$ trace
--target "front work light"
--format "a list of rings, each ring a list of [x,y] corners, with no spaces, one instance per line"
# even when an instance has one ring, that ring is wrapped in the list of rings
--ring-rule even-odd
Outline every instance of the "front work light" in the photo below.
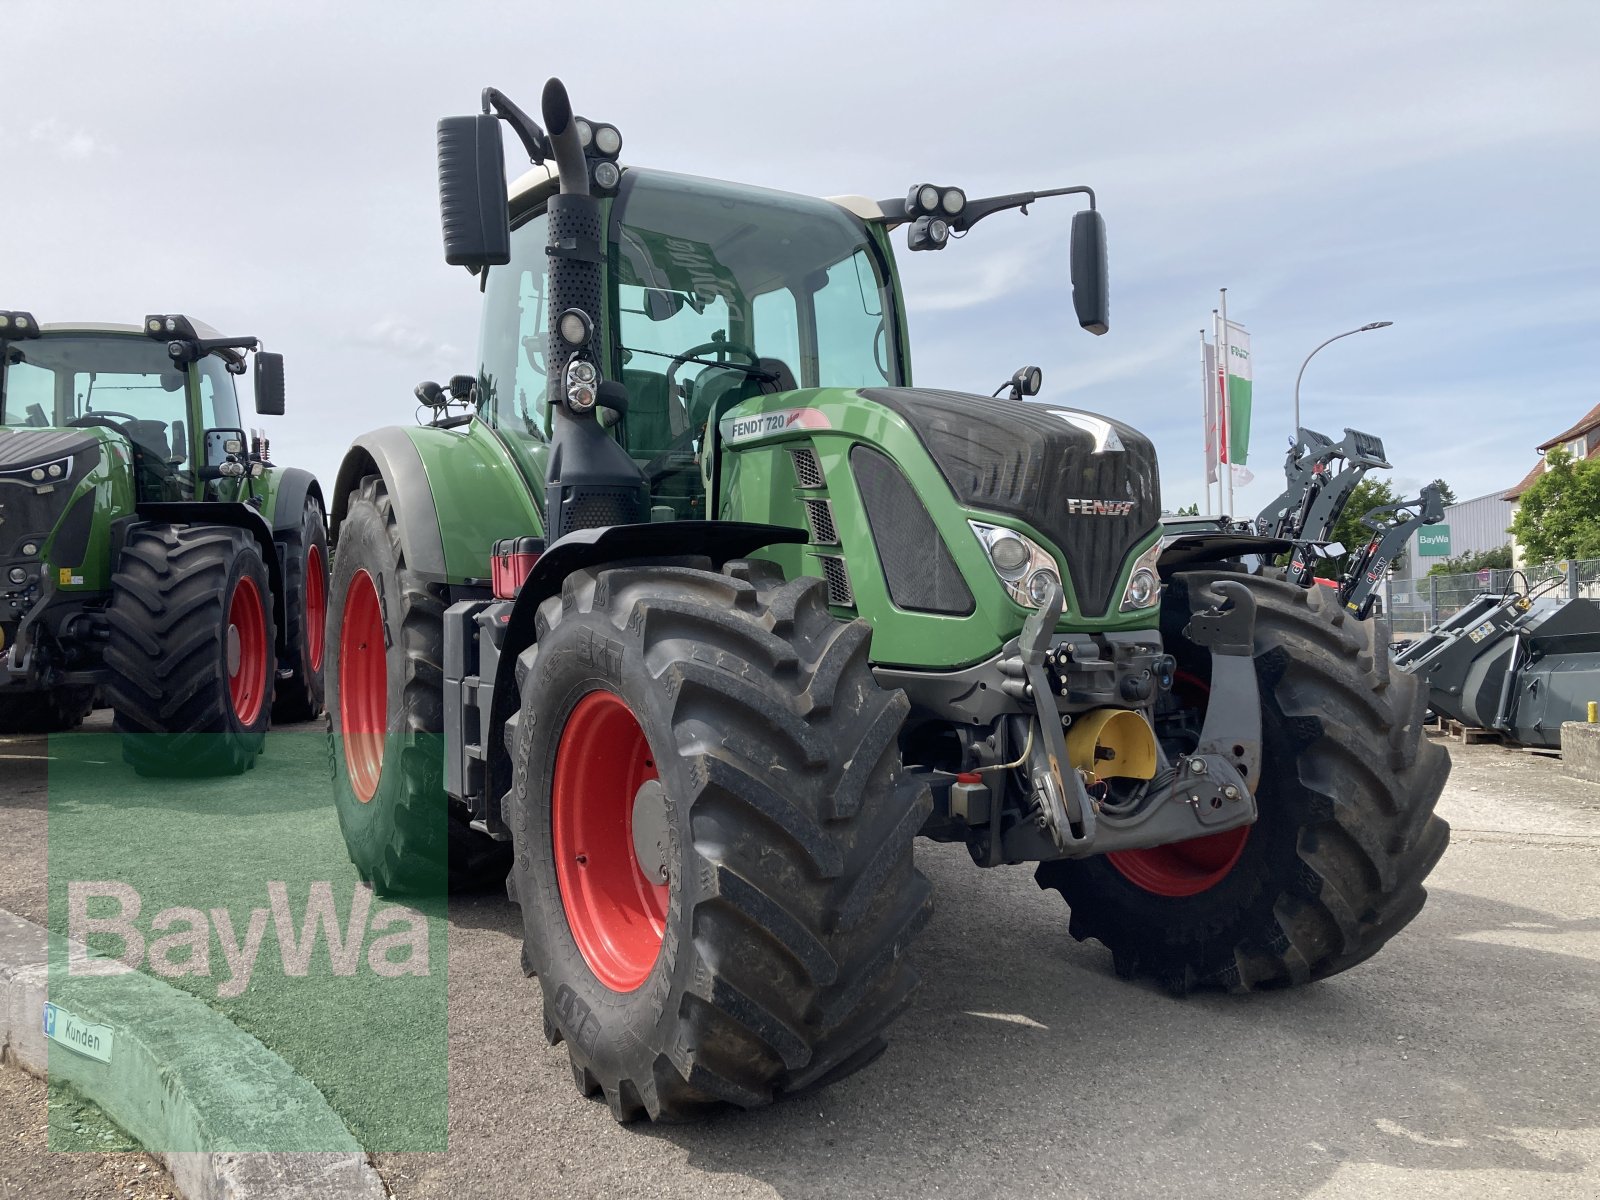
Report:
[[[578,348],[588,344],[593,332],[593,324],[589,316],[582,309],[570,308],[561,313],[557,321],[557,334],[569,347]]]
[[[39,337],[39,326],[31,313],[20,311],[0,311],[0,338],[13,339]]]

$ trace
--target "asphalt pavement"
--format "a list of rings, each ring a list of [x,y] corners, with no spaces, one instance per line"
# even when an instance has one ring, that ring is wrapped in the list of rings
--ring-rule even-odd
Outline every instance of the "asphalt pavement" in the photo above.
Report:
[[[442,1153],[379,1153],[376,1165],[397,1197],[648,1196],[658,1197],[1037,1196],[1158,1197],[1595,1196],[1600,1183],[1600,787],[1563,777],[1558,761],[1503,748],[1450,745],[1456,765],[1440,809],[1454,827],[1453,844],[1430,881],[1430,902],[1416,922],[1367,965],[1306,989],[1246,997],[1203,995],[1183,1000],[1115,979],[1103,948],[1071,942],[1059,896],[1039,892],[1026,868],[978,871],[959,847],[922,845],[918,862],[935,883],[937,914],[912,951],[925,983],[912,1009],[892,1027],[889,1052],[862,1073],[814,1095],[689,1126],[616,1126],[603,1104],[577,1096],[563,1050],[543,1042],[538,985],[518,969],[519,911],[498,895],[454,901],[449,914],[449,1149]],[[39,739],[0,740],[0,907],[44,921],[44,751]],[[0,1171],[46,1175],[27,1146]],[[61,1190],[33,1194],[74,1196],[63,1165]]]

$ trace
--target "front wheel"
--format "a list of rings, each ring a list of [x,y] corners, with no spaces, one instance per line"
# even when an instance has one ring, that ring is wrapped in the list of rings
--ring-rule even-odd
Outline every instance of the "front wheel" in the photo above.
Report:
[[[541,978],[548,1039],[566,1042],[580,1091],[604,1094],[616,1119],[682,1120],[724,1103],[748,1108],[839,1077],[875,1057],[883,1029],[908,1001],[914,981],[905,950],[928,913],[930,889],[912,863],[912,840],[932,805],[928,790],[902,780],[897,738],[908,707],[903,693],[880,689],[868,668],[869,626],[829,616],[820,579],[777,580],[749,565],[718,575],[703,560],[576,572],[540,610],[538,643],[517,664],[523,689],[514,747],[512,892],[523,908],[525,968]]]
[[[1433,812],[1450,767],[1446,752],[1421,736],[1425,694],[1414,676],[1392,669],[1383,626],[1353,619],[1326,588],[1301,589],[1280,579],[1210,570],[1178,573],[1169,584],[1162,615],[1164,643],[1178,661],[1176,725],[1198,730],[1206,704],[1228,702],[1209,690],[1209,654],[1183,637],[1192,611],[1207,604],[1200,591],[1221,579],[1249,586],[1257,602],[1255,665],[1262,700],[1263,760],[1254,825],[1163,847],[1040,865],[1039,886],[1059,890],[1071,909],[1070,933],[1079,940],[1094,938],[1110,948],[1119,975],[1149,975],[1175,993],[1208,986],[1240,991],[1298,984],[1336,974],[1369,958],[1418,914],[1426,897],[1423,882],[1447,846],[1449,826]]]
[[[229,526],[145,525],[130,531],[113,576],[105,661],[110,677],[106,689],[127,762],[141,775],[235,775],[253,766],[264,742],[276,664],[270,580],[258,543],[248,532]]]
[[[284,637],[285,663],[293,675],[277,682],[272,714],[274,722],[283,723],[312,720],[321,712],[324,700],[323,662],[324,658],[328,564],[325,521],[321,504],[312,496],[304,506],[299,527],[282,536],[286,628]]]
[[[93,709],[94,687],[65,687],[47,691],[0,694],[0,735],[41,734],[70,731],[78,727]]]

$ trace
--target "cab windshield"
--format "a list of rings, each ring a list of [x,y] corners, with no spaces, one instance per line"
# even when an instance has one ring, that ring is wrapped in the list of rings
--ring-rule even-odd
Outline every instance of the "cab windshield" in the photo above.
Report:
[[[884,386],[901,383],[892,290],[885,264],[861,221],[832,202],[757,188],[654,171],[629,172],[612,215],[610,239],[617,351],[629,398],[629,448],[668,445],[676,434],[702,429],[713,408],[765,392],[799,388]]]
[[[165,344],[137,335],[47,335],[40,338],[0,343],[4,351],[0,377],[0,425],[25,428],[109,427],[123,434],[141,453],[140,487],[148,498],[168,498],[186,487],[193,431],[188,428],[188,375],[170,360]],[[239,416],[233,382],[221,360],[211,355],[197,365],[202,418],[207,427],[237,428]]]

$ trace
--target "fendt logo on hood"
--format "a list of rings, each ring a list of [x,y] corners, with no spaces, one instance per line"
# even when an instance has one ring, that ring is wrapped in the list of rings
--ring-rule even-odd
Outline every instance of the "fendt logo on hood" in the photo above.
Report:
[[[1078,498],[1069,498],[1065,501],[1066,511],[1071,515],[1125,517],[1132,515],[1136,503],[1132,501]]]

